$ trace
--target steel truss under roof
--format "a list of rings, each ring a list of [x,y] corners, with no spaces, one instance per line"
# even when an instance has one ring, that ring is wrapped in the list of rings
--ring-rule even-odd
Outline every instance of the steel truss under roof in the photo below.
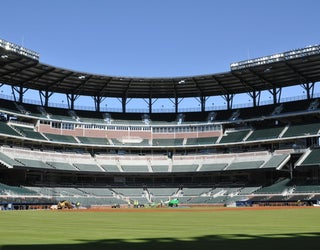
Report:
[[[141,98],[149,100],[149,109],[152,110],[152,99],[165,98],[171,98],[176,100],[176,112],[178,108],[178,98],[194,97],[200,99],[202,109],[204,112],[206,98],[212,96],[223,96],[226,100],[229,108],[234,94],[249,93],[253,100],[255,105],[261,91],[268,90],[273,94],[275,104],[279,89],[290,86],[301,85],[306,89],[308,98],[312,97],[313,85],[320,80],[320,46],[314,46],[314,53],[307,53],[278,60],[265,60],[255,59],[233,64],[229,72],[213,74],[181,77],[163,78],[118,77],[85,73],[61,68],[41,63],[34,57],[8,49],[0,44],[0,83],[10,85],[19,90],[19,100],[23,101],[23,94],[26,89],[38,90],[45,99],[44,105],[48,105],[48,100],[53,93],[62,93],[67,95],[71,103],[70,108],[74,107],[74,102],[78,96],[93,96],[98,112],[102,98],[113,97],[121,99],[124,113],[127,98]],[[261,59],[273,59],[278,57],[270,56]]]

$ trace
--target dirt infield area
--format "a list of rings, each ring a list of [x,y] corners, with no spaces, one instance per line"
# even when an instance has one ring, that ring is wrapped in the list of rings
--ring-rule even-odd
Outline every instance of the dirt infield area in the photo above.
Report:
[[[242,207],[232,207],[200,206],[192,207],[180,206],[182,207],[169,208],[171,207],[147,208],[133,208],[123,207],[119,208],[103,207],[95,207],[84,209],[80,209],[64,210],[62,211],[78,212],[76,211],[83,212],[132,212],[136,213],[145,212],[158,212],[156,213],[163,212],[212,212],[227,211],[238,210],[236,211],[245,210],[273,210],[296,209],[309,209],[315,207],[309,206],[264,206]]]

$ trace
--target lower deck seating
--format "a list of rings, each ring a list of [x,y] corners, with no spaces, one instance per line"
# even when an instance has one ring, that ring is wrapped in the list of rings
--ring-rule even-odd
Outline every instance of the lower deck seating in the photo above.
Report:
[[[282,193],[287,190],[293,187],[289,186],[288,185],[291,179],[286,179],[288,178],[280,180],[279,181],[269,186],[265,187],[262,188],[257,191],[256,190],[256,194],[277,194]]]
[[[277,202],[281,201],[288,202],[292,202],[314,200],[320,199],[320,185],[296,185],[294,193],[281,193],[290,186],[287,179],[283,179],[270,186],[259,189],[259,186],[245,187],[193,188],[137,188],[81,187],[30,187],[32,186],[22,187],[10,186],[0,183],[0,205],[9,202],[17,204],[22,203],[51,202],[65,200],[75,203],[80,202],[82,206],[111,205],[118,204],[125,206],[130,202],[137,201],[144,206],[153,203],[162,203],[163,205],[172,198],[177,198],[181,204],[190,205],[198,204],[207,205],[226,205],[233,204],[238,201],[263,202]]]

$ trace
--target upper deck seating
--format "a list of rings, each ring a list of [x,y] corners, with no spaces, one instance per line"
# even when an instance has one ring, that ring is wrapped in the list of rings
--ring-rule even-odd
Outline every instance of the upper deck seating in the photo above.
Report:
[[[289,126],[289,127],[282,137],[290,137],[301,136],[310,135],[314,135],[318,134],[320,127],[320,123],[314,123],[310,124],[294,125]]]
[[[46,138],[42,136],[42,134],[38,132],[34,131],[34,130],[35,129],[26,127],[18,126],[13,126],[16,130],[20,131],[20,133],[26,137],[33,139],[40,140],[46,140]]]
[[[39,108],[42,106],[39,106],[31,104],[23,103],[23,107],[28,111],[28,115],[29,115],[37,117],[42,117],[42,118],[46,117],[44,113],[43,115],[40,110],[41,109],[43,108]]]
[[[267,105],[259,106],[259,108],[255,107],[244,108],[240,109],[241,111],[240,118],[243,119],[250,119],[258,117],[266,116],[270,116],[274,109],[275,109],[275,105],[273,104],[269,105]]]
[[[62,121],[76,121],[76,117],[74,117],[70,116],[69,111],[68,109],[60,108],[49,107],[45,107],[45,111],[49,114],[51,120],[52,119]]]
[[[15,102],[3,99],[0,99],[0,110],[7,111],[11,113],[21,113],[20,111],[15,104]]]
[[[281,132],[283,131],[284,127],[274,127],[272,128],[258,129],[253,131],[250,135],[246,140],[247,141],[264,140],[269,139],[273,139],[278,138]]]
[[[104,113],[95,111],[79,110],[74,110],[73,113],[73,114],[77,115],[75,116],[78,121],[86,123],[97,124],[106,124],[106,122],[103,116],[103,114]]]
[[[0,132],[1,134],[5,134],[13,136],[17,136],[22,137],[20,136],[22,135],[17,132],[6,123],[4,122],[0,122]]]
[[[242,131],[237,131],[231,132],[231,131],[226,133],[221,139],[219,143],[229,143],[238,142],[242,142],[245,137],[249,132],[249,130],[244,130]]]
[[[283,104],[283,109],[282,113],[285,113],[306,111],[310,105],[310,100],[306,100],[308,99],[304,100],[300,100],[292,102],[287,102]]]

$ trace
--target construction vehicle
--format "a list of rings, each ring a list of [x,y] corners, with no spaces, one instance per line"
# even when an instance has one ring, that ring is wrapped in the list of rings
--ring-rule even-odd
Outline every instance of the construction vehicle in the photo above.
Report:
[[[62,200],[64,201],[60,201],[57,206],[58,209],[73,209],[74,207],[74,205],[70,202],[66,200]]]
[[[170,207],[178,207],[179,203],[179,200],[176,198],[174,199],[169,200],[168,205]]]

